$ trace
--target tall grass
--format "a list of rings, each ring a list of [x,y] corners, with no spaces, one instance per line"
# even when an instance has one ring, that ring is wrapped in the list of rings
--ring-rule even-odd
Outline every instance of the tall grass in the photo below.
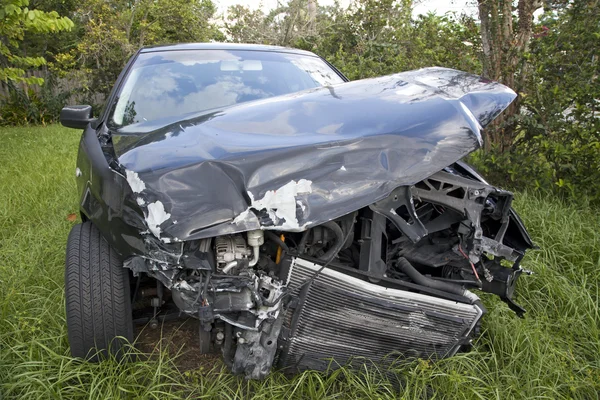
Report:
[[[529,310],[525,319],[519,319],[501,302],[490,296],[483,296],[488,311],[483,324],[483,331],[472,352],[434,363],[422,360],[406,361],[390,371],[340,369],[330,373],[308,372],[289,378],[275,372],[263,382],[247,382],[233,377],[218,366],[182,372],[178,370],[178,359],[168,355],[167,349],[159,347],[149,360],[124,363],[108,360],[98,364],[83,363],[69,356],[64,313],[63,278],[64,247],[68,231],[74,222],[68,220],[69,214],[77,213],[77,199],[74,181],[75,159],[79,132],[55,126],[44,128],[0,128],[0,398],[50,399],[168,398],[345,399],[365,398],[446,399],[596,399],[600,390],[600,315],[598,310],[600,279],[600,218],[595,210],[581,205],[566,204],[547,196],[531,193],[518,193],[516,205],[540,250],[530,252],[522,263],[536,274],[521,279],[517,300]],[[390,374],[395,375],[401,387],[390,382]]]

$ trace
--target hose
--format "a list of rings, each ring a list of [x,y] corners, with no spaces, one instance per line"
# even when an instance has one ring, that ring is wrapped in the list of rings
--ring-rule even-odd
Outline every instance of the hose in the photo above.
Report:
[[[236,266],[237,266],[238,262],[237,259],[226,264],[224,268],[223,266],[222,273],[224,274],[228,274],[228,272]]]
[[[266,232],[265,230],[265,236],[267,236],[269,240],[273,241],[285,251],[289,254],[290,250],[286,243],[278,237],[275,233],[272,232],[267,230]]]
[[[259,259],[259,246],[253,246],[253,257],[250,261],[248,266],[252,267],[257,264],[257,263]]]
[[[304,251],[308,238],[310,231],[310,229],[307,229],[303,234],[299,243],[297,247],[298,254],[302,254]]]
[[[248,283],[247,282],[246,287],[250,292],[253,299],[257,307],[259,307],[263,306],[263,299],[261,295],[257,292],[252,283]]]
[[[261,295],[262,299],[262,305],[269,307],[273,307],[274,306],[284,297],[288,294],[288,291],[284,288],[281,294],[276,298],[271,301],[268,300]]]
[[[435,277],[431,277],[433,280],[449,282],[456,284],[469,285],[474,287],[480,289],[482,288],[482,284],[480,281],[466,280],[454,279]]]
[[[477,296],[458,285],[448,282],[436,280],[427,277],[418,272],[410,262],[405,257],[400,257],[397,262],[398,268],[412,280],[416,283],[427,287],[462,296],[466,297],[473,301],[480,299]]]
[[[337,223],[332,221],[329,221],[323,224],[323,226],[330,230],[335,234],[336,238],[336,243],[322,256],[319,259],[326,262],[332,260],[341,250],[345,243],[343,231]]]

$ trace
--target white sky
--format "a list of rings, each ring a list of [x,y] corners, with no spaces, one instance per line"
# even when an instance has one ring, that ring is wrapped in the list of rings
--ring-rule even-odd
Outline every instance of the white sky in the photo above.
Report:
[[[415,5],[413,15],[424,14],[431,11],[439,15],[443,15],[447,12],[456,12],[460,14],[462,12],[476,16],[477,12],[476,0],[414,0]],[[225,12],[230,5],[241,4],[255,9],[261,7],[265,12],[277,6],[278,0],[214,0],[218,7],[220,12]],[[330,5],[335,2],[332,0],[318,0],[319,5]],[[351,0],[340,0],[340,3],[343,7],[347,7]]]
[[[464,13],[470,15],[477,16],[478,11],[476,1],[474,0],[420,0],[415,0],[414,5],[413,15],[424,14],[428,12],[433,12],[439,15],[443,15],[447,12],[455,12],[458,14]]]

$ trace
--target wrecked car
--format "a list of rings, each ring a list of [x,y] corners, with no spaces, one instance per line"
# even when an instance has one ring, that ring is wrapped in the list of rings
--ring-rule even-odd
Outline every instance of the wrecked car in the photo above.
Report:
[[[481,131],[513,101],[516,93],[504,86],[461,71],[435,67],[350,82],[328,62],[309,52],[279,47],[212,43],[142,48],[131,58],[118,79],[99,118],[92,118],[91,106],[64,107],[60,117],[64,126],[83,129],[75,171],[82,223],[73,227],[68,239],[65,279],[68,335],[73,356],[96,360],[108,354],[122,355],[125,341],[134,341],[134,324],[157,325],[168,318],[191,317],[197,319],[200,352],[220,352],[232,373],[259,380],[273,370],[296,371],[327,368],[333,361],[340,365],[363,359],[383,363],[395,357],[443,358],[468,349],[486,311],[476,292],[494,293],[520,316],[525,311],[512,300],[524,253],[534,245],[512,205],[513,194],[491,185],[461,159],[482,145]]]

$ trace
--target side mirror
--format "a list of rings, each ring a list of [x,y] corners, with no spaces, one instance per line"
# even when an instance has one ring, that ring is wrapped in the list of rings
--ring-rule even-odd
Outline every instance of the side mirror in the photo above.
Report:
[[[91,122],[95,120],[92,116],[92,107],[89,105],[75,105],[73,106],[68,106],[63,108],[60,113],[60,121],[63,126],[71,128],[80,129],[85,129],[87,125]]]

